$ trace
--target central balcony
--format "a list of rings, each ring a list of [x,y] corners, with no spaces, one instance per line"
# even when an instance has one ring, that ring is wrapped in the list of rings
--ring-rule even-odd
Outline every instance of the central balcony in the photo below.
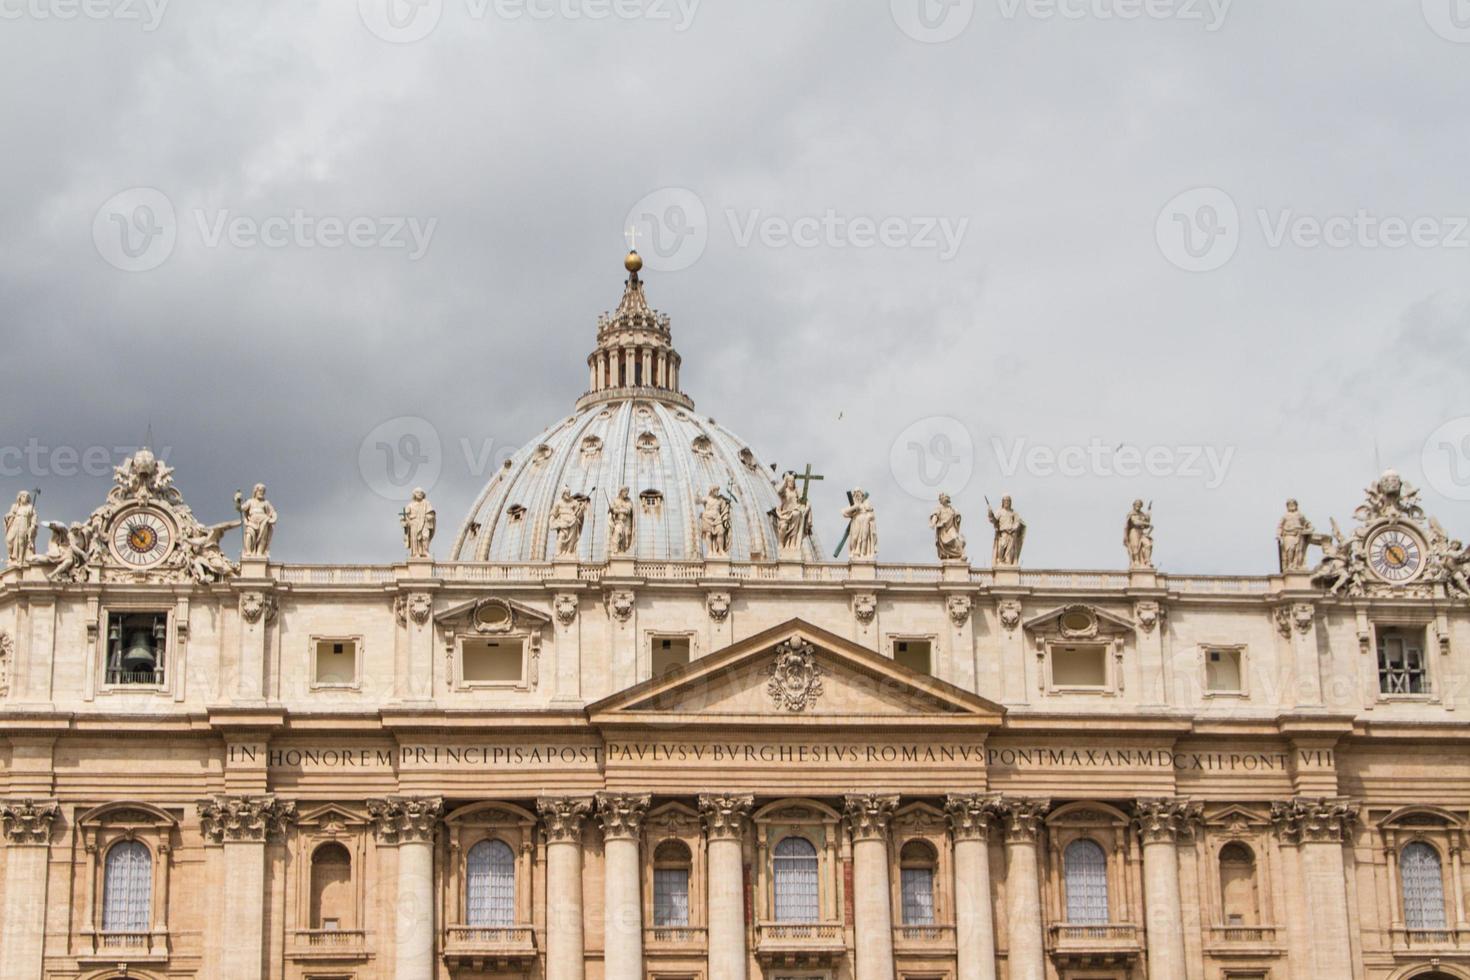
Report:
[[[677,953],[686,954],[703,952],[706,948],[707,929],[701,927],[679,926],[656,926],[644,928],[644,943],[646,952],[652,955],[662,953]]]
[[[443,955],[447,961],[472,967],[477,970],[518,967],[528,965],[537,958],[535,932],[531,926],[472,926],[454,925],[445,928]]]
[[[359,930],[333,929],[298,929],[289,933],[287,956],[294,960],[330,960],[337,961],[367,959],[365,931]]]
[[[840,922],[814,923],[766,922],[757,924],[756,956],[764,965],[829,965],[846,954],[844,927]]]
[[[932,924],[922,925],[901,924],[894,927],[894,949],[897,954],[907,953],[931,955],[946,955],[955,953],[955,927],[951,925]]]
[[[141,931],[103,931],[99,930],[85,934],[83,940],[85,944],[78,958],[85,961],[144,963],[167,961],[169,954],[168,934],[163,930]]]
[[[1215,956],[1243,956],[1276,955],[1284,952],[1283,948],[1277,945],[1277,930],[1275,926],[1234,924],[1209,926],[1206,951]]]
[[[1122,964],[1138,958],[1142,951],[1138,927],[1133,923],[1080,924],[1058,923],[1049,926],[1048,947],[1053,957],[1073,964],[1093,966]]]

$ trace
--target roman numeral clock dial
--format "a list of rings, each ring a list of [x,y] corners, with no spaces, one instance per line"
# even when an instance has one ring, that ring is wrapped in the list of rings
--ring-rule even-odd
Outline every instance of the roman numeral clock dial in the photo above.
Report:
[[[148,568],[162,563],[172,550],[174,542],[173,526],[161,515],[151,510],[136,510],[123,515],[114,526],[111,543],[114,554],[119,561],[134,568]]]
[[[1368,562],[1374,573],[1385,582],[1402,583],[1412,581],[1422,571],[1424,562],[1424,549],[1418,537],[1400,528],[1389,527],[1376,533],[1369,541],[1367,547]]]

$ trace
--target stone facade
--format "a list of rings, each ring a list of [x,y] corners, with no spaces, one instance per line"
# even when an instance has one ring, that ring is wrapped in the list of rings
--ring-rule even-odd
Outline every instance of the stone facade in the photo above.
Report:
[[[1302,537],[1288,539],[1279,574],[1232,578],[1168,574],[1132,557],[1129,571],[1067,571],[778,557],[731,521],[732,547],[702,557],[550,556],[518,561],[412,559],[378,566],[304,566],[218,553],[222,529],[194,522],[166,467],[149,456],[129,463],[104,507],[50,555],[20,560],[0,573],[0,737],[0,980],[430,980],[511,976],[539,980],[1398,980],[1470,976],[1464,847],[1470,827],[1470,762],[1463,681],[1470,672],[1470,609],[1446,566],[1378,574],[1413,548],[1447,562],[1442,532],[1394,481],[1376,483],[1352,536],[1311,540],[1328,552],[1316,574],[1301,564]],[[693,410],[677,387],[666,321],[653,320],[656,389],[619,391],[604,355],[591,358],[593,408],[619,396]],[[636,344],[638,333],[607,327],[606,337]]]

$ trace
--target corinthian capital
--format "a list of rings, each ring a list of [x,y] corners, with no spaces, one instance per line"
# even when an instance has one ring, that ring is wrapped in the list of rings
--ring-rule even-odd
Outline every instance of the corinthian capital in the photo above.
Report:
[[[651,800],[650,795],[604,794],[597,796],[598,817],[606,839],[635,839],[640,835],[643,819]]]
[[[1278,835],[1285,841],[1295,843],[1318,842],[1340,842],[1358,819],[1357,808],[1348,800],[1340,798],[1314,798],[1298,797],[1291,800],[1272,802],[1271,819]]]
[[[988,840],[992,822],[1001,818],[996,798],[981,794],[950,794],[946,799],[944,808],[949,819],[955,840]]]
[[[442,798],[433,797],[417,798],[403,797],[393,797],[385,799],[369,799],[366,803],[377,839],[384,844],[427,842],[432,843],[444,806]]]
[[[1001,798],[996,802],[997,811],[1004,822],[1006,842],[1037,842],[1042,828],[1042,819],[1050,807],[1050,800],[1027,798]]]
[[[723,795],[703,794],[698,797],[698,806],[703,816],[709,840],[742,840],[753,805],[753,795]]]
[[[1156,798],[1137,800],[1134,805],[1135,815],[1134,821],[1143,843],[1173,843],[1182,835],[1189,835],[1202,818],[1202,805],[1181,799]]]
[[[198,806],[202,834],[216,844],[228,841],[261,842],[282,836],[287,828],[295,822],[297,814],[295,801],[282,801],[271,795],[257,796],[232,796],[220,795],[208,800],[199,801]]]
[[[49,845],[54,822],[59,814],[59,803],[52,801],[37,802],[30,799],[0,803],[0,823],[6,843],[17,845]]]
[[[580,842],[583,822],[592,807],[588,799],[565,797],[538,799],[537,804],[549,842]]]
[[[886,839],[890,820],[899,800],[898,795],[863,794],[846,797],[844,811],[854,840]]]

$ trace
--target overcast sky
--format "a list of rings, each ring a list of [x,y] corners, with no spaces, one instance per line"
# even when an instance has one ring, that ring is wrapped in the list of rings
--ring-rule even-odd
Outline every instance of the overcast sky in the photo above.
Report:
[[[379,441],[412,455],[440,513],[442,555],[474,497],[503,456],[567,414],[584,387],[597,314],[618,302],[629,223],[638,229],[651,302],[672,316],[686,392],[769,461],[825,474],[812,493],[824,541],[837,541],[843,489],[865,486],[877,506],[883,559],[933,559],[925,516],[945,488],[968,519],[972,557],[989,556],[983,497],[1012,493],[1030,528],[1024,560],[1031,567],[1123,567],[1122,517],[1134,496],[1155,501],[1158,564],[1171,572],[1274,571],[1274,525],[1289,495],[1320,525],[1348,517],[1379,465],[1398,467],[1451,530],[1470,535],[1470,130],[1470,5],[1463,0],[800,0],[262,0],[247,4],[106,0],[1,0],[0,323],[4,338],[0,490],[40,487],[43,519],[83,519],[111,485],[98,453],[138,444],[149,426],[201,520],[230,519],[232,491],[263,480],[282,515],[273,555],[286,561],[395,561],[403,552]]]

